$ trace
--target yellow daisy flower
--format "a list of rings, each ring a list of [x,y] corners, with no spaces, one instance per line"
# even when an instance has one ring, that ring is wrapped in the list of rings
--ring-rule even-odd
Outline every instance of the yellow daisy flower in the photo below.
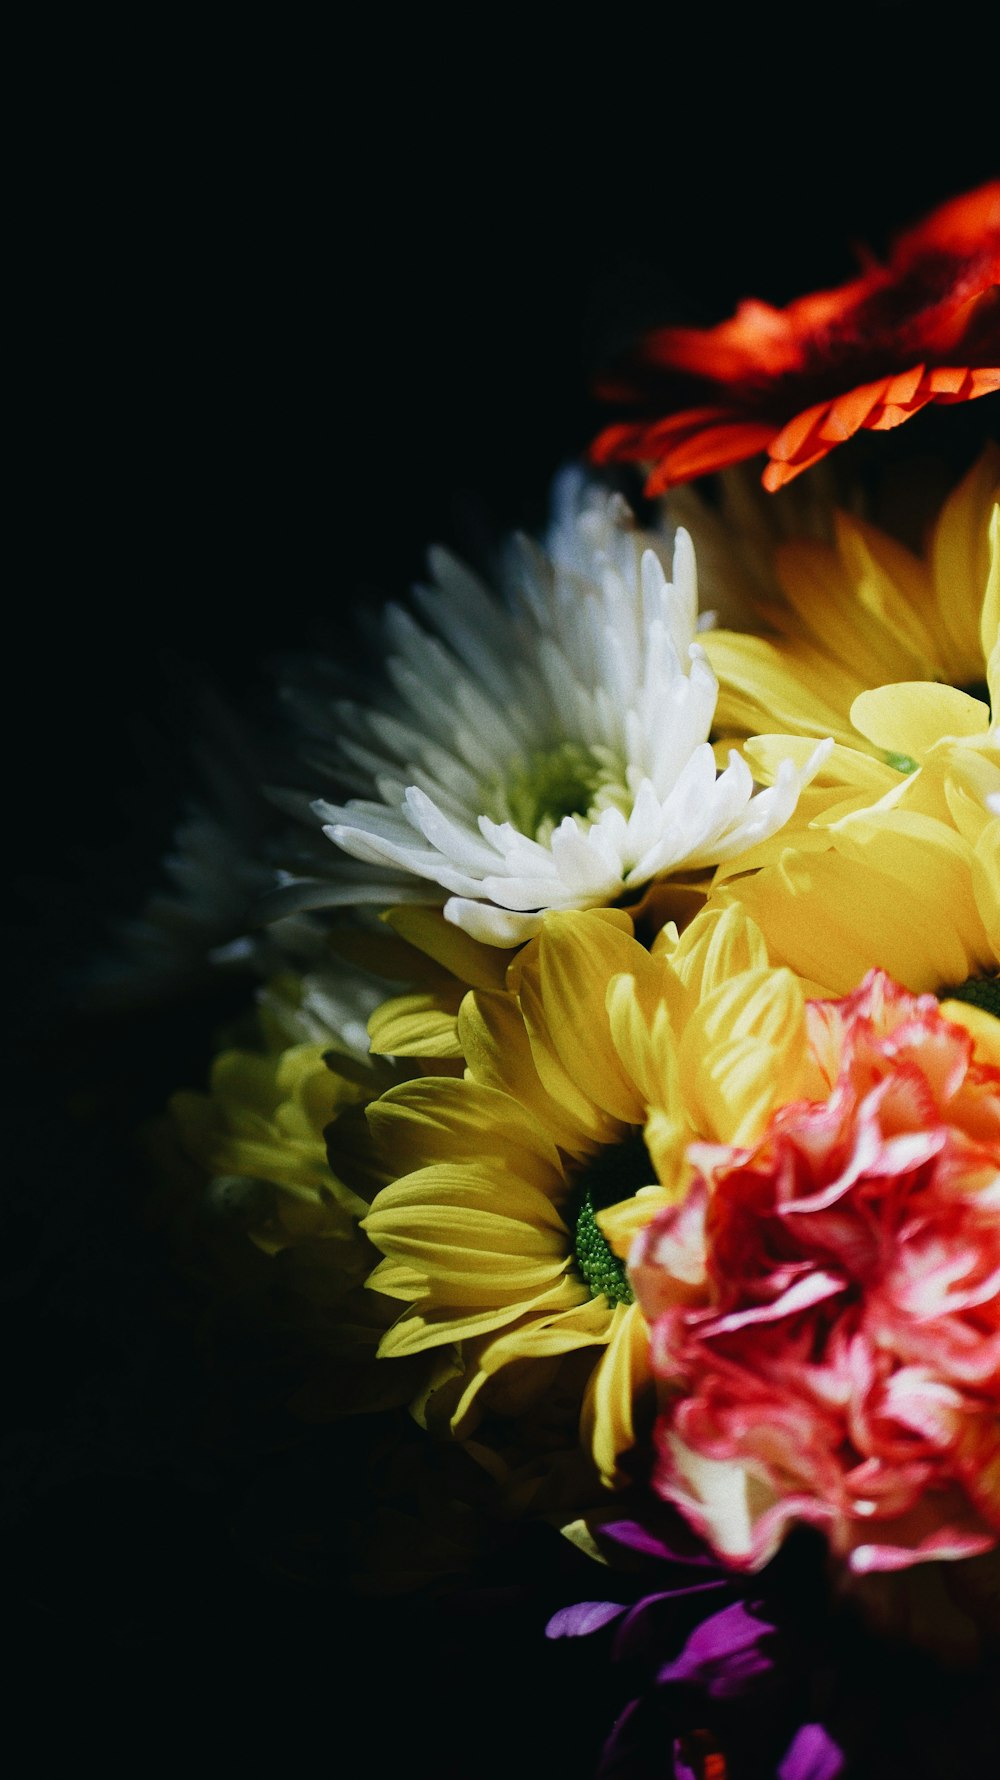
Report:
[[[524,1374],[523,1361],[551,1361],[580,1348],[605,1348],[617,1377],[614,1453],[632,1444],[632,1376],[645,1360],[634,1351],[637,1323],[622,1269],[598,1234],[594,1208],[657,1179],[642,1138],[647,1106],[618,1061],[603,1003],[609,982],[618,972],[658,968],[632,936],[632,923],[622,912],[582,913],[551,918],[511,972],[517,990],[471,992],[459,1015],[459,1035],[467,1066],[464,1080],[427,1077],[395,1088],[372,1104],[368,1113],[382,1161],[394,1179],[375,1199],[364,1229],[385,1257],[370,1284],[408,1305],[381,1343],[383,1354],[398,1355],[461,1344],[462,1387],[451,1414],[452,1430],[464,1436],[476,1425],[484,1385],[506,1373],[487,1396],[515,1414],[551,1381],[551,1365]]]
[[[387,1356],[440,1350],[439,1374],[452,1432],[467,1439],[486,1407],[505,1415],[524,1415],[585,1350],[600,1350],[582,1378],[582,1435],[606,1481],[621,1478],[621,1456],[632,1444],[648,1376],[647,1343],[620,1261],[604,1234],[610,1217],[616,1249],[686,1185],[685,1145],[694,1134],[712,1136],[716,1122],[712,1083],[702,1068],[705,1001],[716,995],[713,1032],[727,1028],[727,1044],[739,1047],[743,1038],[739,1012],[726,1004],[726,985],[736,971],[767,970],[764,946],[742,914],[716,910],[695,920],[680,940],[671,926],[647,953],[623,911],[576,911],[551,917],[510,969],[510,990],[470,993],[457,1023],[467,1066],[463,1080],[425,1077],[389,1091],[367,1109],[382,1162],[394,1179],[376,1197],[363,1227],[384,1256],[370,1284],[407,1305],[380,1345]],[[762,1090],[755,1063],[745,1074],[745,1117]]]
[[[944,737],[981,746],[995,744],[998,734],[995,715],[1000,688],[1000,453],[991,445],[945,502],[923,560],[869,524],[838,513],[834,544],[802,539],[779,546],[775,566],[785,600],[759,609],[773,635],[755,636],[724,630],[706,633],[704,647],[721,684],[716,727],[748,735],[769,733],[746,751],[754,767],[770,770],[773,758],[789,755],[775,733],[789,731],[803,737],[832,736],[838,745],[826,762],[820,783],[850,782],[859,770],[878,793],[892,788],[894,774],[911,772]],[[845,762],[841,749],[867,758],[858,767]]]

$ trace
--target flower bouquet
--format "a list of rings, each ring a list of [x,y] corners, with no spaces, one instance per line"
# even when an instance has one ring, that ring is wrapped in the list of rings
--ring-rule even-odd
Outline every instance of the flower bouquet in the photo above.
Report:
[[[559,474],[542,535],[510,539],[485,576],[435,549],[424,585],[383,613],[361,665],[313,658],[286,663],[284,753],[264,792],[246,739],[222,723],[210,749],[215,790],[179,836],[173,883],[132,934],[133,973],[250,972],[257,984],[214,1059],[207,1088],[184,1088],[152,1138],[167,1222],[212,1285],[252,1257],[281,1284],[261,1316],[298,1354],[295,1413],[368,1429],[365,1503],[350,1526],[357,1599],[449,1602],[459,1643],[504,1613],[535,1664],[608,1707],[591,1752],[601,1776],[831,1780],[840,1773],[913,1774],[936,1739],[921,1676],[949,1695],[980,1761],[985,1683],[1000,1637],[1000,454],[987,442],[933,494],[903,466],[887,509],[843,442],[1000,389],[1000,185],[947,201],[847,283],[776,308],[751,300],[714,328],[655,328],[605,373],[600,393],[616,410],[589,457]],[[448,1745],[435,1772],[476,1775]]]

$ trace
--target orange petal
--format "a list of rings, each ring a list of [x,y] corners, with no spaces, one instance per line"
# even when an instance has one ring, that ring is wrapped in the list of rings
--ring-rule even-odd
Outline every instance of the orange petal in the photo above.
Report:
[[[774,461],[795,461],[811,441],[828,412],[830,404],[825,401],[800,412],[785,425],[771,442],[768,453]]]
[[[714,404],[684,410],[645,424],[645,434],[648,450],[647,455],[655,455],[658,450],[708,428],[731,423],[740,417],[732,408]]]
[[[648,431],[645,425],[620,423],[610,426],[603,430],[591,444],[589,454],[594,463],[636,459],[648,454],[643,449]]]
[[[811,455],[794,463],[768,462],[762,476],[762,484],[768,492],[775,492],[816,463],[822,460],[833,448],[833,443],[826,443]]]
[[[926,368],[922,364],[892,378],[887,387],[883,399],[887,406],[907,406],[919,392]]]
[[[924,255],[945,254],[962,258],[981,252],[984,258],[984,282],[1000,280],[1000,180],[994,180],[948,201],[897,239],[890,263],[895,267],[903,268]]]
[[[966,399],[974,399],[982,395],[1000,390],[1000,367],[984,367],[971,369],[970,376],[972,386]]]
[[[828,417],[818,431],[823,441],[831,444],[843,442],[869,423],[868,417],[878,405],[888,399],[888,390],[896,379],[884,378],[845,392],[830,403]]]
[[[895,405],[886,405],[877,410],[866,423],[868,430],[890,430],[903,423],[934,399],[931,392],[926,392],[918,399],[905,406]]]
[[[967,367],[934,367],[927,374],[927,380],[935,396],[945,394],[960,395],[969,376]]]
[[[662,493],[674,483],[727,467],[766,449],[773,435],[773,424],[737,421],[700,430],[667,452],[651,473],[646,485],[646,493],[650,496]]]
[[[733,316],[712,328],[667,327],[653,332],[641,345],[642,362],[723,383],[735,383],[762,375],[774,376],[798,368],[801,355],[797,337],[785,314],[754,298],[741,302]]]

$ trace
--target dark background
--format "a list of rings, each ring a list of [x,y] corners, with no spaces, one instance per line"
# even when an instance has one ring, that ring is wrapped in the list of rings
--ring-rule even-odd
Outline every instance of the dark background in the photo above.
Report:
[[[328,1735],[331,1761],[378,1719],[385,1765],[438,1744],[438,1773],[493,1772],[456,1749],[489,1714],[497,1759],[528,1775],[554,1725],[586,1762],[596,1734],[570,1701],[581,1672],[532,1644],[545,1603],[466,1639],[424,1606],[347,1601],[334,1536],[310,1567],[291,1528],[333,1521],[354,1490],[350,1445],[282,1423],[267,1352],[247,1329],[227,1328],[205,1366],[205,1311],[151,1227],[129,1131],[177,1086],[202,1081],[222,1003],[100,1021],[81,1008],[81,975],[116,919],[138,910],[192,776],[187,741],[202,677],[249,710],[267,708],[271,658],[290,648],[333,647],[352,602],[402,594],[434,539],[472,550],[492,528],[540,522],[552,472],[586,446],[601,418],[587,391],[599,357],[646,320],[718,321],[747,293],[778,302],[851,275],[853,242],[884,249],[893,231],[994,172],[987,129],[993,99],[973,8],[925,9],[880,7],[660,10],[570,18],[555,48],[498,11],[434,33],[420,15],[312,36],[291,25],[253,37],[66,42],[41,56],[24,146],[23,336],[15,342],[28,379],[14,508],[27,542],[12,575],[7,658],[5,811],[13,905],[8,942],[3,1441],[10,1629],[39,1729],[89,1745],[186,1735],[197,1755],[222,1759],[268,1732],[296,1768],[308,1734]],[[548,1709],[551,1730],[524,1747],[520,1714]]]

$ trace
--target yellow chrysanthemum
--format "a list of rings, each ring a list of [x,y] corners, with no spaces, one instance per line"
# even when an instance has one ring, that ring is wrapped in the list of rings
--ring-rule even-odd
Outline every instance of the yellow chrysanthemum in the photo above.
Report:
[[[641,1138],[647,1107],[618,1062],[603,1004],[609,980],[620,971],[657,968],[632,936],[631,922],[623,914],[583,913],[551,918],[516,966],[517,993],[483,990],[468,995],[459,1017],[459,1036],[467,1064],[464,1080],[426,1077],[392,1090],[368,1109],[382,1161],[395,1179],[376,1198],[364,1228],[385,1257],[371,1278],[376,1288],[409,1304],[382,1342],[382,1353],[396,1355],[461,1344],[463,1387],[450,1417],[455,1433],[473,1428],[485,1384],[500,1377],[487,1396],[516,1413],[547,1385],[552,1367],[542,1366],[523,1379],[523,1361],[551,1361],[580,1348],[604,1347],[617,1379],[614,1452],[632,1444],[631,1403],[644,1352],[634,1353],[636,1324],[622,1270],[597,1235],[593,1198],[623,1197],[657,1177]]]
[[[327,1046],[303,1043],[255,1050],[233,1048],[222,1051],[213,1061],[208,1094],[181,1090],[172,1097],[169,1107],[184,1149],[216,1182],[213,1196],[221,1211],[239,1205],[253,1240],[268,1252],[276,1253],[300,1236],[343,1234],[367,1208],[365,1200],[330,1174],[323,1131],[337,1116],[363,1104],[368,1095],[359,1083],[326,1067]]]
[[[870,968],[880,967],[911,991],[954,995],[996,1013],[1000,959],[1000,760],[992,761],[985,751],[966,750],[923,772],[918,793],[907,801],[887,799],[871,808],[851,810],[804,838],[806,845],[784,847],[778,861],[717,890],[719,900],[741,905],[761,927],[773,960],[789,965],[821,995],[850,993]]]
[[[746,749],[752,764],[766,775],[787,752],[785,731],[806,738],[831,735],[837,745],[825,765],[819,784],[857,783],[879,797],[944,741],[988,746],[997,744],[996,712],[1000,695],[1000,508],[1000,455],[992,445],[949,497],[935,525],[926,558],[922,560],[872,526],[843,514],[837,515],[835,544],[801,540],[780,545],[775,563],[785,602],[762,607],[759,617],[774,633],[768,637],[721,630],[706,635],[705,647],[720,682],[717,726],[765,738]]]
[[[620,1265],[601,1230],[611,1226],[617,1248],[686,1184],[685,1147],[693,1135],[712,1136],[720,1115],[702,1060],[722,1037],[730,1051],[744,1042],[745,1013],[728,1005],[726,985],[735,972],[768,972],[764,946],[742,914],[715,911],[694,921],[681,939],[668,927],[649,953],[633,937],[632,924],[621,910],[553,915],[511,968],[509,991],[470,993],[458,1018],[466,1069],[464,1080],[425,1078],[394,1088],[367,1109],[382,1162],[395,1179],[376,1197],[364,1227],[384,1256],[370,1283],[408,1306],[381,1342],[384,1355],[438,1351],[452,1431],[467,1438],[484,1407],[509,1415],[525,1414],[581,1350],[602,1349],[583,1383],[582,1432],[605,1479],[620,1475],[619,1457],[634,1441],[636,1409],[648,1377],[646,1338]],[[767,1049],[759,1044],[745,1071],[741,1107],[726,1106],[727,1127],[750,1118],[763,1088],[757,1069]],[[781,1031],[764,1020],[768,1041],[782,1048]]]
[[[276,1261],[283,1295],[280,1316],[325,1355],[325,1368],[300,1395],[309,1411],[382,1408],[413,1393],[414,1369],[374,1366],[375,1349],[393,1307],[363,1288],[375,1255],[359,1224],[382,1180],[371,1146],[363,1111],[365,1102],[399,1076],[386,1063],[365,1067],[319,1043],[286,1043],[297,989],[293,979],[277,979],[267,986],[255,1017],[260,1049],[228,1048],[214,1059],[208,1092],[179,1091],[170,1100],[173,1139],[204,1182],[203,1201],[209,1216],[233,1228]],[[326,1144],[332,1126],[336,1130],[337,1174],[331,1171]]]

